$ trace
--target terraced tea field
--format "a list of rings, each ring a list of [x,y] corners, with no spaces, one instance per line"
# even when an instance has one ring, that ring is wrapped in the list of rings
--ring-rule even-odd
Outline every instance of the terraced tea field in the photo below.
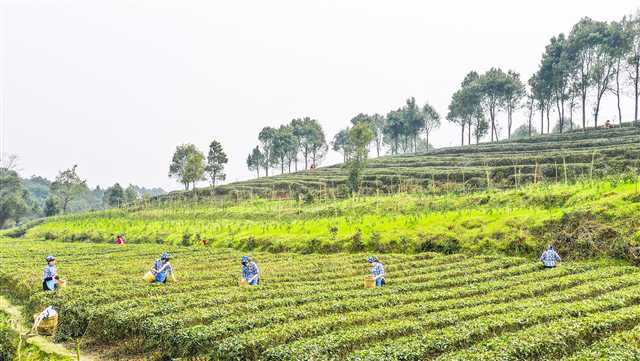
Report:
[[[42,242],[2,239],[0,245],[0,285],[34,311],[46,305],[55,305],[61,312],[60,339],[81,337],[82,348],[103,350],[107,359],[124,357],[214,360],[455,360],[483,359],[520,360],[554,359],[589,360],[595,355],[634,359],[640,358],[640,272],[639,268],[604,262],[568,262],[553,270],[543,270],[535,260],[500,256],[441,255],[434,253],[379,255],[387,270],[387,285],[381,289],[363,289],[362,279],[367,273],[366,254],[307,255],[258,253],[254,255],[262,270],[262,285],[252,288],[238,287],[240,252],[223,249],[153,245],[128,245],[121,247],[108,244]],[[172,252],[179,282],[160,286],[144,284],[141,276],[164,249]],[[44,256],[51,253],[58,257],[59,272],[71,285],[53,294],[40,292],[40,278]]]
[[[640,128],[627,123],[625,127],[612,129],[597,129],[539,136],[531,138],[461,147],[452,147],[433,150],[428,153],[385,156],[370,160],[362,181],[362,192],[370,194],[391,193],[410,190],[440,192],[452,189],[512,188],[524,184],[543,181],[572,181],[639,171],[640,167]],[[206,188],[199,191],[200,195],[219,194],[231,194],[237,197],[245,198],[257,195],[272,197],[293,197],[302,192],[316,192],[319,197],[344,197],[346,174],[342,166],[338,164],[313,170],[262,178],[220,186],[213,190]],[[163,198],[175,198],[182,193],[176,193]]]

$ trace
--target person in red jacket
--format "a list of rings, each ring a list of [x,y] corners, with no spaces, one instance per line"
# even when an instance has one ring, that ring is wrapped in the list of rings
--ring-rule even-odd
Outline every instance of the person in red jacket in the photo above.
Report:
[[[118,245],[124,245],[125,243],[125,239],[123,235],[121,234],[119,234],[116,239],[115,243]]]

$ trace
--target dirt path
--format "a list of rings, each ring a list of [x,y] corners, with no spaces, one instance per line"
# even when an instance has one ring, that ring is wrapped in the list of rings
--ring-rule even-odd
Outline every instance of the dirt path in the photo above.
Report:
[[[13,304],[4,296],[0,295],[0,311],[2,311],[9,315],[10,321],[13,328],[21,335],[25,335],[30,329],[29,323],[24,319],[21,307]],[[50,341],[50,339],[40,336],[33,336],[26,339],[26,342],[36,347],[45,354],[67,357],[73,360],[76,360],[76,356],[75,352],[71,351],[60,344]],[[94,361],[97,359],[90,355],[85,355],[81,354],[80,359],[82,361]]]

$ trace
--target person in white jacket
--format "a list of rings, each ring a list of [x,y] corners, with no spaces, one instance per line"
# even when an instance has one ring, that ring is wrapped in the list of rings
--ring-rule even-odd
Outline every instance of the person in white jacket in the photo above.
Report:
[[[51,306],[50,306],[46,308],[35,318],[33,326],[31,330],[31,334],[35,334],[37,333],[37,329],[41,322],[50,318],[55,317],[58,315],[57,311]]]
[[[552,245],[549,245],[547,250],[543,252],[540,258],[540,260],[543,264],[545,268],[554,268],[556,267],[556,263],[557,261],[561,261],[561,258]]]

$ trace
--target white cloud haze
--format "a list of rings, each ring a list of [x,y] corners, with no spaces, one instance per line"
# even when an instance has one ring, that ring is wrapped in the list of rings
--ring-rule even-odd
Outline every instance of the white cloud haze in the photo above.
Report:
[[[228,182],[252,177],[245,164],[246,155],[257,143],[257,134],[263,126],[277,126],[304,115],[319,119],[329,139],[358,112],[384,114],[403,105],[405,99],[414,95],[419,103],[430,102],[444,117],[451,96],[469,70],[485,71],[493,66],[517,70],[525,81],[535,70],[549,38],[569,30],[584,15],[600,20],[618,20],[638,7],[638,1],[470,1],[299,1],[115,1],[7,1],[0,1],[2,81],[5,109],[5,152],[19,155],[24,176],[35,174],[53,178],[59,170],[78,163],[79,173],[93,185],[107,186],[116,182],[179,189],[180,185],[167,177],[169,161],[176,145],[187,142],[194,143],[205,153],[211,139],[220,140],[230,157],[227,168]],[[459,129],[446,123],[433,134],[434,146],[458,145]],[[600,117],[615,119],[611,94]],[[631,98],[624,98],[623,113],[631,120],[633,104]],[[338,162],[342,157],[332,152],[324,164]],[[516,125],[525,121],[524,112],[517,114]]]

